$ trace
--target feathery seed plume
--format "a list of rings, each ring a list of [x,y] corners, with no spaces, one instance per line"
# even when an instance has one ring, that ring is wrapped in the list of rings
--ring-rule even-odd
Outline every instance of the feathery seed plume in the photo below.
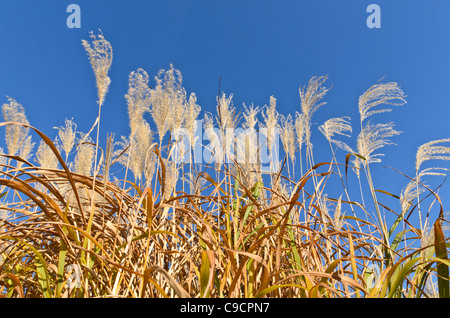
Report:
[[[387,108],[369,111],[371,109],[382,104],[398,106],[404,105],[406,102],[404,92],[400,88],[397,83],[393,82],[383,84],[376,84],[370,87],[359,99],[359,109],[361,125],[365,119],[377,113],[389,112],[393,109]]]
[[[227,128],[235,128],[238,120],[238,116],[237,116],[235,107],[233,107],[233,101],[232,103],[233,94],[230,94],[227,98],[224,92],[221,97],[217,99],[217,115],[218,113],[217,121],[219,125],[220,131],[221,129],[224,133]]]
[[[125,96],[127,103],[128,107],[129,123],[131,131],[133,135],[137,127],[142,119],[145,112],[150,111],[151,101],[151,90],[148,83],[149,81],[149,75],[142,69],[140,68],[136,71],[132,71],[129,76],[129,87],[128,92]]]
[[[24,127],[20,125],[6,125],[5,141],[8,149],[8,155],[16,155],[18,151],[23,148],[28,135],[29,129],[28,127]],[[24,109],[22,105],[12,98],[8,97],[9,103],[5,103],[2,107],[2,111],[5,122],[13,122],[25,124],[30,125],[26,117]]]
[[[20,157],[25,160],[27,160],[31,157],[31,153],[35,143],[32,143],[32,138],[31,136],[27,136],[27,138],[25,139],[23,144],[19,151],[19,157]],[[17,165],[18,169],[19,168],[22,166],[22,162],[18,162]]]
[[[295,130],[294,128],[292,116],[290,114],[286,117],[280,114],[280,126],[279,124],[280,132],[280,137],[286,153],[290,158],[293,163],[295,160],[295,154],[296,150],[295,141]]]
[[[327,76],[322,76],[318,77],[314,76],[310,80],[307,86],[302,88],[301,86],[299,89],[299,93],[301,101],[301,108],[304,118],[305,143],[309,148],[311,145],[311,133],[312,117],[314,113],[318,110],[318,108],[327,103],[323,102],[320,102],[321,100],[330,89],[322,86],[328,78]]]
[[[184,127],[188,130],[190,137],[190,141],[191,147],[194,147],[194,145],[195,139],[194,141],[196,126],[196,121],[199,114],[201,110],[201,108],[197,103],[197,98],[195,94],[196,93],[191,93],[187,105],[187,107],[184,120]]]
[[[105,39],[101,31],[98,37],[91,31],[90,36],[92,39],[92,44],[85,40],[82,40],[82,44],[88,54],[90,62],[95,74],[99,101],[97,102],[102,106],[107,92],[111,81],[108,75],[108,72],[111,66],[112,62],[113,55],[112,48],[111,44]]]
[[[295,125],[295,132],[296,138],[297,146],[301,151],[303,145],[305,141],[305,118],[303,114],[298,112],[296,112]]]
[[[73,118],[69,120],[65,118],[65,127],[53,127],[59,130],[58,133],[59,138],[61,142],[61,146],[65,153],[66,157],[66,162],[67,162],[70,152],[75,144],[76,135],[77,131],[77,125],[73,122]]]
[[[0,149],[0,171],[3,171],[5,165],[7,165],[7,159],[4,155],[4,150],[1,146]]]
[[[270,100],[269,106],[264,114],[264,112],[263,111],[262,115],[264,119],[264,123],[260,124],[262,129],[266,130],[265,131],[266,136],[267,140],[267,146],[269,150],[269,154],[271,153],[274,141],[276,130],[278,126],[278,122],[279,116],[278,112],[276,110],[276,98],[272,96],[271,95]]]
[[[443,143],[450,142],[450,139],[442,139],[438,140],[434,140],[426,143],[420,146],[416,154],[416,176],[423,175],[442,175],[442,173],[431,172],[431,170],[446,170],[442,168],[430,168],[423,170],[419,174],[419,169],[424,162],[430,160],[450,160],[450,147],[438,145]]]
[[[420,194],[424,192],[424,190],[420,185],[419,187],[417,183],[415,180],[411,180],[401,192],[400,197],[400,203],[402,211],[402,213],[406,212],[411,205],[412,200],[416,199]]]
[[[109,173],[111,165],[114,152],[114,140],[115,134],[111,133],[107,135],[107,140],[105,152],[105,159],[103,165],[103,178],[104,192],[106,189],[106,187],[109,180]]]
[[[253,104],[248,107],[244,104],[243,104],[245,111],[243,115],[244,121],[244,127],[248,129],[254,129],[258,121],[257,116],[260,110],[260,108],[258,107],[254,107]]]
[[[213,118],[211,114],[205,113],[204,117],[204,121],[205,131],[207,135],[210,142],[210,143],[207,147],[211,153],[214,157],[214,160],[216,164],[216,167],[220,167],[222,163],[223,155],[222,157],[223,152],[223,148],[221,145],[221,139],[219,135],[214,128]]]
[[[352,136],[345,132],[352,132],[352,128],[349,122],[350,118],[345,116],[340,118],[331,118],[324,122],[325,123],[318,127],[320,131],[330,143],[334,143],[334,144],[348,152],[353,152],[353,150],[345,143],[341,141],[333,139],[334,135],[340,135],[350,137]]]
[[[41,140],[39,144],[39,146],[36,152],[36,162],[41,166],[39,167],[50,169],[57,169],[59,163],[58,159],[51,149],[45,142]],[[57,138],[54,142],[58,149],[59,147],[57,140]]]
[[[399,132],[393,129],[394,123],[380,124],[372,124],[369,122],[362,130],[358,136],[357,143],[358,154],[366,159],[365,165],[370,163],[381,162],[381,159],[376,158],[380,156],[384,156],[384,154],[374,154],[375,151],[387,145],[394,144],[389,141],[390,137],[401,134]]]
[[[156,85],[152,92],[152,98],[151,115],[156,125],[159,137],[161,143],[167,131],[176,129],[181,127],[184,119],[186,99],[186,93],[184,89],[181,85],[182,81],[182,77],[180,71],[173,68],[173,64],[170,64],[170,69],[166,71],[163,69],[159,71],[157,77],[155,77]]]
[[[87,141],[81,144],[77,148],[77,153],[74,164],[75,172],[80,175],[89,176],[91,175],[92,168],[94,160],[95,148],[92,140],[90,137],[86,137]],[[82,133],[82,139],[86,138]]]

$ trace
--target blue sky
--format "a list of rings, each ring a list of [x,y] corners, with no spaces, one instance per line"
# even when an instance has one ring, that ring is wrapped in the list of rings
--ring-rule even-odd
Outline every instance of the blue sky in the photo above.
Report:
[[[51,127],[63,125],[65,118],[73,118],[82,132],[90,129],[97,115],[95,78],[80,40],[89,38],[89,31],[100,29],[113,46],[114,58],[110,74],[112,81],[104,106],[101,119],[101,138],[104,142],[107,132],[115,132],[116,136],[128,135],[127,107],[124,96],[128,90],[128,73],[142,66],[153,78],[161,67],[167,69],[171,63],[182,72],[187,93],[195,92],[202,110],[214,111],[220,76],[221,91],[234,94],[234,105],[240,108],[243,103],[264,106],[274,94],[280,113],[287,114],[300,110],[298,88],[315,75],[328,75],[332,89],[325,98],[326,104],[315,114],[313,132],[314,149],[317,153],[316,162],[330,160],[328,145],[316,127],[330,117],[351,116],[355,135],[345,141],[354,146],[359,123],[358,97],[384,76],[384,82],[397,81],[407,95],[408,104],[389,113],[377,116],[377,122],[395,122],[402,135],[392,138],[397,145],[384,148],[385,158],[373,169],[375,186],[398,195],[407,180],[395,172],[381,167],[390,166],[413,176],[416,148],[428,141],[450,137],[449,121],[450,93],[450,48],[448,18],[450,2],[445,0],[421,1],[382,0],[248,1],[125,1],[87,0],[69,1],[53,0],[31,1],[3,1],[0,5],[0,104],[6,102],[6,95],[13,97],[25,107],[28,119],[33,125],[53,138],[57,132]],[[66,8],[71,2],[81,7],[81,29],[68,29]],[[381,7],[381,29],[368,29],[366,8],[373,2]],[[441,190],[441,196],[448,207],[450,186],[446,183]],[[344,162],[345,153],[339,151],[337,158]]]

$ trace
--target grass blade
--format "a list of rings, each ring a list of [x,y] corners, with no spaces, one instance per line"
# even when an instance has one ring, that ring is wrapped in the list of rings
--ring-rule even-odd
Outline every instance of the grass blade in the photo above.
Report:
[[[442,262],[439,262],[437,265],[438,284],[439,294],[440,298],[449,298],[449,266]],[[440,219],[437,219],[434,224],[435,244],[436,257],[444,260],[448,259],[447,250],[445,242],[445,237],[440,224]]]

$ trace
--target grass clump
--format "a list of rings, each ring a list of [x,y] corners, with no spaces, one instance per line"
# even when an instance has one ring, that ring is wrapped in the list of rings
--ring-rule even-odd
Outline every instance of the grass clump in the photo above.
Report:
[[[401,106],[406,102],[404,93],[396,83],[378,84],[371,87],[359,98],[360,128],[355,150],[335,136],[351,138],[353,131],[349,117],[330,118],[318,128],[330,144],[330,162],[315,162],[312,141],[312,116],[325,102],[327,76],[313,77],[306,86],[299,89],[300,107],[296,114],[282,115],[277,111],[276,98],[272,96],[264,107],[244,105],[242,116],[233,104],[233,95],[218,94],[216,114],[207,113],[199,120],[201,112],[195,93],[188,94],[183,87],[181,73],[172,66],[157,73],[154,88],[149,86],[150,76],[142,69],[130,72],[128,93],[124,96],[128,107],[130,134],[116,142],[114,133],[108,134],[104,150],[99,143],[100,116],[110,82],[108,74],[112,61],[112,46],[104,37],[91,34],[93,44],[83,41],[95,74],[98,93],[99,114],[89,132],[79,132],[73,120],[66,120],[53,140],[28,123],[23,106],[10,97],[2,109],[7,150],[0,155],[0,297],[198,297],[285,297],[322,298],[353,297],[384,298],[449,297],[448,249],[446,235],[447,221],[437,192],[425,184],[423,178],[445,175],[446,168],[422,168],[425,160],[449,160],[450,148],[441,145],[450,139],[435,140],[420,146],[417,153],[415,177],[406,177],[407,185],[396,195],[375,187],[371,172],[372,165],[381,162],[382,150],[398,134],[393,123],[372,123],[372,116],[392,110],[387,105]],[[210,142],[198,150],[200,125],[204,127]],[[340,164],[335,155],[339,147],[347,154],[345,162]],[[39,146],[33,156],[31,135],[39,137]],[[381,202],[380,197],[397,202],[396,208]],[[360,193],[352,193],[356,187],[348,186],[348,181],[360,184]],[[364,200],[363,185],[369,189],[371,200]],[[267,151],[268,161],[261,160],[263,150]],[[423,207],[431,199],[429,209]],[[90,136],[97,127],[96,137]]]

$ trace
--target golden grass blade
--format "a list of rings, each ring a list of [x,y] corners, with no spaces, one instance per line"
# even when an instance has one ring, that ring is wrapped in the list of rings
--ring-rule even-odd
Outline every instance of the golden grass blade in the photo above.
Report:
[[[210,250],[207,250],[202,252],[200,272],[200,298],[209,298],[210,290],[213,279],[214,274],[214,270],[215,260],[214,251]]]
[[[351,233],[350,234],[349,232],[348,237],[350,252],[351,264],[354,280],[356,281],[358,277],[358,273],[356,264],[355,253],[353,242],[353,239]],[[359,297],[359,294],[357,294],[357,297]]]
[[[280,285],[274,285],[264,289],[255,295],[255,298],[261,298],[265,296],[267,294],[275,290],[288,287],[293,287],[298,288],[302,290],[306,290],[307,289],[303,286],[296,284],[282,284]]]
[[[22,285],[19,278],[15,275],[12,273],[5,273],[0,275],[0,280],[7,278],[11,280],[13,284],[14,288],[14,289],[17,293],[19,298],[24,298],[23,286]]]
[[[190,298],[190,296],[183,288],[180,284],[175,281],[165,269],[160,266],[156,265],[150,266],[152,267],[147,268],[144,274],[144,279],[148,281],[149,282],[151,282],[149,275],[154,271],[161,273],[167,281],[170,286],[171,286],[178,297],[183,298]],[[163,292],[162,288],[158,288],[159,292]],[[154,283],[155,286],[159,286],[158,284]],[[144,286],[145,289],[146,284],[146,282],[143,286]],[[163,295],[167,296],[164,292]]]
[[[142,297],[145,295],[145,291],[146,287],[149,282],[152,283],[165,299],[170,297],[167,295],[162,287],[152,279],[150,277],[151,272],[152,274],[153,269],[151,268],[147,268],[144,272],[143,277],[143,281],[141,293]]]

